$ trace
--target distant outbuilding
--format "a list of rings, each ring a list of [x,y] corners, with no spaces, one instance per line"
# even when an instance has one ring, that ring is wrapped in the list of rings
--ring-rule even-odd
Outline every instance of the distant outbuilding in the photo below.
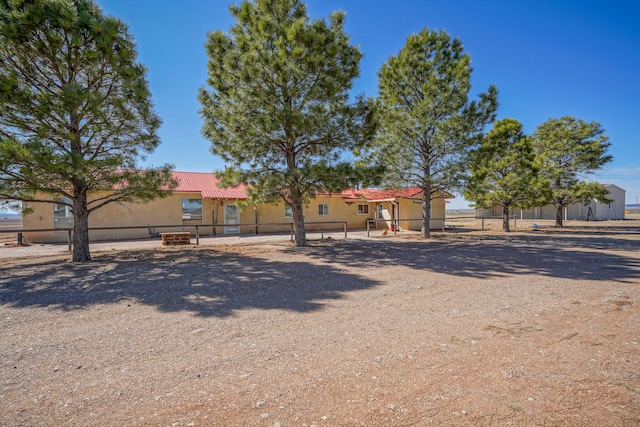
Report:
[[[587,205],[580,203],[573,203],[564,208],[563,219],[568,220],[600,221],[605,220],[621,220],[625,218],[625,202],[626,190],[614,184],[602,184],[608,191],[608,197],[612,202],[605,202],[597,200],[593,200]],[[535,219],[556,220],[556,207],[552,204],[526,209],[515,208],[510,213],[520,219]],[[502,216],[502,206],[494,206],[490,209],[479,209],[475,211],[478,218],[485,218],[495,216]]]

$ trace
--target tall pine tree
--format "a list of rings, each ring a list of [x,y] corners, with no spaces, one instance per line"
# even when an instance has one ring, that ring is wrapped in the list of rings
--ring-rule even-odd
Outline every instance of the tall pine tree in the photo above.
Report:
[[[209,34],[206,47],[209,58],[208,69],[208,86],[201,89],[199,97],[202,104],[201,114],[204,120],[203,134],[212,142],[211,151],[229,163],[222,175],[224,184],[249,183],[249,202],[284,202],[292,208],[296,246],[307,245],[302,206],[318,192],[339,190],[348,186],[354,177],[360,176],[353,166],[340,160],[344,153],[362,148],[372,139],[375,128],[372,102],[361,98],[350,103],[349,92],[354,80],[359,74],[359,63],[362,55],[357,47],[351,45],[343,29],[345,15],[341,12],[332,13],[328,23],[324,20],[310,21],[304,3],[298,0],[254,0],[231,6],[230,11],[236,22],[228,33],[214,31]]]
[[[469,101],[472,70],[470,56],[464,52],[463,44],[458,38],[453,39],[444,31],[431,31],[426,28],[417,34],[411,34],[397,56],[390,57],[378,72],[379,99],[381,106],[381,132],[374,155],[387,166],[387,185],[394,187],[414,186],[423,189],[422,212],[422,237],[430,237],[431,199],[462,188],[464,172],[470,150],[479,143],[486,125],[494,120],[497,107],[497,89],[492,86],[475,101]]]
[[[479,148],[473,151],[471,157],[470,169],[471,175],[466,185],[464,195],[466,199],[474,202],[477,208],[490,208],[497,205],[502,207],[503,223],[503,231],[510,232],[509,213],[511,208],[515,207],[526,208],[538,205],[545,202],[549,195],[547,182],[539,176],[535,158],[530,139],[524,135],[522,124],[514,119],[505,118],[496,122],[493,127],[484,138]]]
[[[591,181],[590,177],[613,159],[611,155],[607,154],[610,144],[609,139],[600,123],[596,122],[589,122],[569,116],[560,118],[550,119],[537,127],[533,136],[533,143],[534,149],[541,162],[541,174],[548,181],[553,193],[548,201],[554,204],[556,209],[556,226],[563,227],[563,209],[571,203],[577,202],[588,204],[592,199],[607,200],[608,191],[598,183]]]
[[[135,45],[125,23],[118,19],[105,15],[92,0],[0,0],[0,198],[28,202],[67,203],[72,209],[74,224],[72,260],[78,262],[90,260],[88,225],[89,214],[107,204],[118,201],[148,200],[166,195],[173,184],[169,166],[139,170],[136,163],[159,145],[157,130],[161,122],[153,110],[143,65],[137,62]]]

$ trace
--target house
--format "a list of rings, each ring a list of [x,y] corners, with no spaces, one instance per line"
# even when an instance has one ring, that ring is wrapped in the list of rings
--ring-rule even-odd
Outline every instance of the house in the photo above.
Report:
[[[144,238],[149,237],[151,230],[159,232],[180,231],[194,231],[194,227],[183,227],[198,225],[198,233],[202,236],[212,235],[290,232],[292,219],[291,209],[285,205],[262,204],[241,210],[238,203],[247,200],[246,187],[220,188],[218,179],[211,173],[185,172],[172,172],[178,183],[171,196],[149,202],[129,203],[112,203],[97,210],[89,216],[90,237],[91,241]],[[401,229],[419,230],[421,225],[421,190],[416,188],[396,190],[347,190],[340,193],[317,194],[304,209],[306,231],[310,231],[330,228],[329,222],[346,221],[348,229],[365,229],[369,220],[378,220],[371,223],[374,227],[394,229],[396,222]],[[26,215],[23,220],[24,233],[31,242],[67,242],[69,229],[73,226],[73,218],[69,207],[63,204],[31,203],[32,213]],[[445,199],[434,199],[432,203],[432,228],[440,230],[445,214]],[[57,229],[60,231],[27,231]],[[335,223],[333,229],[343,227]]]
[[[394,232],[396,222],[401,230],[420,230],[422,226],[422,190],[416,187],[397,190],[385,190],[369,189],[357,190],[349,189],[339,194],[344,199],[346,204],[357,203],[366,203],[373,211],[372,219],[376,220],[377,229],[381,226],[380,222],[385,221],[382,225]],[[444,225],[445,211],[445,198],[454,198],[449,194],[442,194],[442,197],[436,198],[431,201],[431,216],[430,229],[442,229]],[[363,205],[358,204],[357,210],[368,208]]]
[[[608,198],[612,201],[607,203],[593,199],[587,206],[581,203],[574,203],[570,204],[564,208],[563,215],[563,220],[620,220],[625,218],[625,197],[626,191],[615,184],[602,184],[602,186],[608,190]],[[556,208],[552,203],[544,206],[527,209],[513,208],[510,213],[520,219],[541,219],[556,220]],[[480,209],[476,210],[476,216],[479,218],[495,217],[502,216],[502,206],[494,206],[490,209]]]
[[[218,223],[229,224],[228,228],[217,232],[239,233],[238,223],[255,222],[251,212],[240,212],[236,202],[247,199],[246,190],[243,186],[227,189],[220,188],[218,179],[211,173],[171,172],[178,181],[178,185],[170,196],[148,202],[130,203],[110,203],[89,215],[90,240],[100,240],[142,238],[149,237],[149,230],[146,226],[211,224]],[[73,226],[72,214],[68,206],[61,204],[33,203],[28,205],[34,211],[23,218],[23,229],[67,229]],[[67,240],[67,231],[54,232],[43,231],[39,232],[24,232],[31,242],[63,242]],[[182,231],[181,227],[161,227],[157,231]],[[98,229],[109,227],[142,227],[144,228]],[[212,234],[214,229],[202,230],[203,235]]]

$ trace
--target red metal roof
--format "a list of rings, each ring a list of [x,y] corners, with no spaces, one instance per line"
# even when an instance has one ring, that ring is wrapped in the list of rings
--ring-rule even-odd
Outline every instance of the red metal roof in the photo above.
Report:
[[[246,189],[245,185],[224,189],[219,187],[219,179],[212,173],[190,172],[179,172],[173,171],[172,175],[178,182],[178,186],[172,191],[177,192],[187,192],[200,193],[204,198],[223,199],[239,199],[243,200],[247,199]],[[349,189],[345,190],[340,193],[327,194],[333,196],[342,197],[346,199],[368,201],[377,201],[400,198],[412,198],[417,196],[423,191],[418,187],[412,187],[410,188],[385,190],[375,189]]]
[[[178,182],[178,186],[172,191],[177,192],[189,192],[200,193],[204,198],[225,199],[247,199],[246,186],[242,185],[236,187],[222,188],[219,187],[219,179],[212,173],[188,172],[179,172],[173,171],[172,175]]]

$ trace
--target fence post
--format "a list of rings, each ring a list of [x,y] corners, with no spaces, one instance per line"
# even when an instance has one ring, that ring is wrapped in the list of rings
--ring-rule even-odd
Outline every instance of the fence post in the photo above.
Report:
[[[347,223],[346,220],[343,224],[344,228],[344,237],[346,240],[347,236]]]
[[[293,223],[290,223],[290,241],[293,242],[294,240],[294,230]]]
[[[445,218],[443,218],[442,221],[442,232],[445,232]]]
[[[370,221],[368,220],[366,221],[367,237],[370,237]]]
[[[518,216],[514,215],[514,229],[517,229],[517,217]]]
[[[482,231],[486,230],[485,229],[485,219],[486,218],[482,217]]]
[[[70,253],[72,250],[72,229],[68,229],[68,249]]]
[[[195,225],[196,231],[196,245],[199,245],[199,226],[197,225]]]

